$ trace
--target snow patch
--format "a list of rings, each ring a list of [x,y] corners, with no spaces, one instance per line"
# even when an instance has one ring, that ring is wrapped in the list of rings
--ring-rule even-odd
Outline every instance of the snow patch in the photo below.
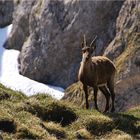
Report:
[[[29,96],[40,93],[45,93],[52,96],[53,97],[57,99],[61,99],[64,95],[64,89],[60,87],[56,87],[48,85],[41,83],[38,82],[30,79],[19,74],[18,69],[18,61],[17,63],[18,56],[20,52],[16,50],[8,50],[4,48],[3,49],[3,45],[12,28],[12,25],[8,25],[10,26],[0,29],[0,83],[1,83],[7,87],[10,88],[14,90],[20,91]]]

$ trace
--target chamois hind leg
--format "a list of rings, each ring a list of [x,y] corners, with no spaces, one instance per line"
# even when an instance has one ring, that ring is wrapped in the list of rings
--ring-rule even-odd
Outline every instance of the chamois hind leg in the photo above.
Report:
[[[95,109],[98,110],[100,110],[98,108],[97,101],[97,97],[98,87],[93,87],[94,91],[94,99]]]
[[[114,112],[115,110],[114,104],[115,100],[115,96],[114,87],[114,80],[111,80],[107,83],[108,87],[109,91],[110,91],[112,102],[111,112]]]
[[[85,93],[86,105],[86,109],[90,108],[89,107],[88,98],[88,92],[87,85],[84,85],[83,83],[83,88]]]
[[[110,94],[107,88],[105,87],[107,86],[101,86],[103,87],[99,87],[99,88],[102,92],[104,95],[106,99],[106,106],[104,112],[107,112],[109,109],[109,104],[110,98]]]

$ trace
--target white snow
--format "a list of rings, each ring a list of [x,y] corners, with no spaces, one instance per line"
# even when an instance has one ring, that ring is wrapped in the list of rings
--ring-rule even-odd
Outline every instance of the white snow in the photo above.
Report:
[[[30,79],[19,74],[18,69],[18,64],[17,59],[20,52],[16,50],[8,50],[4,48],[3,49],[3,44],[5,41],[11,30],[12,26],[13,25],[8,25],[10,26],[1,29],[0,27],[0,83],[1,83],[7,87],[17,91],[21,91],[22,92],[28,96],[40,93],[45,93],[52,96],[53,97],[57,99],[61,99],[63,97],[64,93],[64,89],[63,89],[60,87],[56,87],[48,85],[41,83],[38,82]]]

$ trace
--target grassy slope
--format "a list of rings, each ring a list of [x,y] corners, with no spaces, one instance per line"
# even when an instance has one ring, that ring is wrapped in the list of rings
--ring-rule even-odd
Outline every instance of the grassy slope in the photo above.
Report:
[[[139,138],[140,130],[140,107],[134,108],[125,113],[109,114],[103,114],[98,112],[94,110],[92,111],[88,111],[77,107],[63,101],[57,101],[46,95],[42,94],[36,95],[31,97],[27,97],[21,93],[13,91],[4,87],[4,86],[0,85],[0,128],[1,132],[0,135],[5,139],[21,139],[25,138],[30,139],[47,139],[51,140],[60,139],[101,139],[101,138],[108,139],[116,139],[120,140],[127,139]]]

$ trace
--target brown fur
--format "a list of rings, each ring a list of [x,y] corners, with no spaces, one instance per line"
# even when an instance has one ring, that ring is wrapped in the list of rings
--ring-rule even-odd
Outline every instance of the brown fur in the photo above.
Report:
[[[94,91],[94,96],[95,108],[98,109],[97,102],[97,93],[99,88],[103,93],[104,94],[106,99],[106,103],[105,112],[109,110],[109,105],[110,95],[112,99],[112,106],[111,110],[112,112],[115,110],[114,105],[115,96],[114,89],[114,78],[116,70],[115,66],[114,66],[113,62],[106,57],[102,56],[91,57],[91,49],[93,48],[87,47],[85,46],[82,50],[83,54],[81,63],[79,71],[78,78],[83,84],[83,88],[85,93],[86,101],[86,107],[88,110],[89,106],[88,99],[88,95],[87,86],[89,86],[93,87]]]

